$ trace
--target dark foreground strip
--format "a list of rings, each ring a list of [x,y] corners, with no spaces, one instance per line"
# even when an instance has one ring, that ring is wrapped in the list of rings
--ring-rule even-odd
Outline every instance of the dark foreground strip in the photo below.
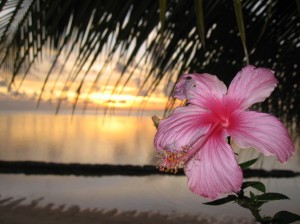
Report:
[[[40,175],[65,175],[88,176],[108,176],[113,175],[136,176],[159,175],[184,175],[183,170],[179,170],[178,173],[174,174],[169,172],[162,172],[158,170],[155,166],[149,165],[142,166],[130,165],[112,165],[104,164],[100,165],[94,164],[82,164],[72,163],[68,164],[60,163],[47,163],[43,162],[21,161],[0,161],[0,173],[11,174],[17,174]],[[252,177],[279,178],[284,178],[300,176],[300,173],[287,170],[273,170],[269,171],[257,169],[248,169],[244,171],[244,177],[248,178]]]

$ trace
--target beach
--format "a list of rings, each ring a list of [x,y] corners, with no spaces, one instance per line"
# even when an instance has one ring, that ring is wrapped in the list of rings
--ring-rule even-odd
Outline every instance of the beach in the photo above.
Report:
[[[139,223],[148,224],[155,224],[159,223],[170,224],[195,224],[193,223],[209,224],[213,223],[220,224],[234,223],[245,224],[255,223],[243,218],[237,218],[237,219],[226,217],[212,217],[204,215],[174,214],[163,214],[155,212],[120,211],[116,209],[110,210],[99,210],[95,208],[83,209],[76,205],[67,207],[63,205],[58,206],[50,203],[45,206],[39,206],[39,200],[34,200],[30,203],[25,205],[21,204],[24,198],[17,199],[0,197],[0,223],[5,224],[54,224],[52,223],[61,224],[71,223],[74,224],[82,224],[87,223],[92,224],[96,223],[115,224]]]

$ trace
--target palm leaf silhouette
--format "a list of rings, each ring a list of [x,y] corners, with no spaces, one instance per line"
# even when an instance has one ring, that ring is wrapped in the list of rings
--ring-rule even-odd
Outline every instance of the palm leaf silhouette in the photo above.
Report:
[[[9,88],[19,88],[23,81],[16,84],[16,76],[24,80],[30,72],[33,65],[37,65],[46,58],[51,58],[51,65],[46,73],[40,76],[45,80],[38,99],[41,100],[46,86],[49,85],[49,78],[60,80],[67,62],[72,64],[72,69],[68,72],[58,103],[59,108],[68,90],[74,88],[77,94],[73,107],[74,111],[87,79],[94,79],[85,91],[90,95],[98,85],[107,85],[111,80],[102,78],[108,65],[114,60],[120,67],[119,76],[114,84],[113,94],[120,94],[138,70],[142,71],[139,92],[150,97],[163,80],[176,80],[183,72],[208,72],[217,75],[228,84],[238,70],[249,61],[252,64],[271,68],[275,71],[280,84],[271,100],[258,106],[263,110],[275,113],[290,122],[299,121],[299,90],[300,8],[299,0],[289,1],[279,0],[243,1],[237,0],[231,1],[177,0],[161,1],[145,0],[112,1],[46,0],[8,0],[0,2],[0,67],[3,72]],[[100,57],[104,61],[92,78],[90,74]],[[166,105],[167,111],[172,107],[174,100],[170,97]],[[52,87],[52,91],[58,88],[55,81]],[[64,57],[64,63],[58,63],[60,57]],[[87,108],[88,98],[86,96],[84,108]],[[61,71],[54,74],[55,69]]]

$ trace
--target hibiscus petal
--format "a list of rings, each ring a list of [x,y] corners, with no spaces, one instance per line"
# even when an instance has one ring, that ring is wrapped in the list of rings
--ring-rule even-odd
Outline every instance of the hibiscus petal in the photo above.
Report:
[[[253,66],[246,66],[239,72],[232,81],[228,89],[227,97],[234,99],[238,103],[240,104],[240,109],[247,109],[252,105],[259,102],[263,102],[273,91],[277,84],[277,81],[272,71],[268,69],[264,68],[256,68]]]
[[[189,161],[185,169],[185,172],[188,178],[188,186],[192,192],[199,195],[210,199],[214,199],[224,194],[234,192],[238,192],[242,184],[243,178],[242,171],[237,162],[234,154],[230,146],[225,142],[225,137],[219,136],[214,136],[209,138],[207,142],[201,149],[194,158]]]
[[[208,132],[211,125],[207,122],[207,112],[201,108],[196,106],[191,105],[186,107],[177,107],[174,111],[169,117],[164,119],[160,121],[156,135],[154,140],[154,144],[157,150],[181,151],[183,147],[185,147],[189,145],[202,135]]]
[[[208,108],[208,103],[213,99],[220,99],[226,94],[227,88],[225,84],[221,81],[214,75],[206,74],[185,74],[180,78],[179,82],[175,85],[174,97],[181,100],[187,99],[191,103],[199,106],[204,108]]]
[[[245,148],[253,147],[255,148],[265,155],[275,155],[280,162],[285,162],[292,156],[295,149],[292,141],[289,135],[287,130],[282,123],[275,117],[271,115],[265,113],[261,113],[252,111],[236,111],[232,116],[232,126],[228,130],[229,135],[230,135],[238,146]]]

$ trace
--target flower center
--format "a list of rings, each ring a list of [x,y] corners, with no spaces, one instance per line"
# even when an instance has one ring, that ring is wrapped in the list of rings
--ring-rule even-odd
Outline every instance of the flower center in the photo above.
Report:
[[[189,158],[188,156],[189,154],[189,147],[185,146],[184,148],[183,146],[181,151],[164,151],[159,153],[158,156],[159,159],[157,168],[161,171],[177,173],[179,168],[183,168],[185,164]]]
[[[227,128],[228,127],[230,123],[228,119],[227,118],[223,119],[220,123],[220,124],[223,128]]]

